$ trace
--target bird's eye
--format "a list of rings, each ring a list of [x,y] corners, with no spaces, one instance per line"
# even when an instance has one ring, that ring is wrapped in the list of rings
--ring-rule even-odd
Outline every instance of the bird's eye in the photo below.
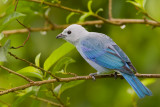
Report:
[[[66,33],[71,34],[71,31],[70,30]]]

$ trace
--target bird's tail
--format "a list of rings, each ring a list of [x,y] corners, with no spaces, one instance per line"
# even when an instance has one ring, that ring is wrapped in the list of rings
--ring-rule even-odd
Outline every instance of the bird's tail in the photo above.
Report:
[[[122,75],[131,86],[135,91],[140,98],[146,97],[144,96],[146,95],[151,96],[152,94],[152,92],[140,82],[140,81],[134,74],[128,75],[130,74],[121,73]]]

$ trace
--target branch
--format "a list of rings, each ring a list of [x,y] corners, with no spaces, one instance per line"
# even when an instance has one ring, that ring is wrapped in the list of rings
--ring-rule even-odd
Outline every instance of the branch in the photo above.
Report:
[[[74,9],[67,7],[63,6],[60,4],[54,4],[49,2],[43,1],[43,2],[36,0],[26,0],[29,1],[39,3],[50,6],[55,7],[66,10],[72,12],[83,14],[88,13],[85,11]],[[93,14],[90,15],[98,19],[103,21],[103,22],[112,24],[117,25],[122,25],[123,23],[111,21],[112,20],[108,20],[98,15],[93,13]],[[111,13],[112,9],[112,2],[113,1],[109,0],[109,17],[113,18],[112,17],[112,11]],[[157,21],[154,21],[159,24],[157,25],[160,25]]]
[[[39,3],[41,3],[42,5],[42,3],[46,5],[59,8],[72,12],[83,14],[88,13],[85,11],[74,9],[60,5],[61,4],[54,4],[49,2],[43,1],[43,2],[36,0],[26,0],[29,1]],[[105,22],[106,23],[108,23],[116,25],[121,25],[121,23],[115,23],[111,21],[109,21],[102,17],[96,14],[92,14],[90,15]]]
[[[24,47],[24,46],[28,40],[29,40],[30,36],[31,33],[30,28],[29,28],[23,24],[17,19],[16,19],[20,25],[21,25],[27,29],[28,33],[28,35],[26,39],[23,43],[23,44],[17,47],[11,47],[11,49],[17,49],[23,47]],[[17,1],[15,9],[15,11],[18,3],[18,0]]]
[[[62,102],[60,98],[56,95],[52,89],[50,89],[52,93],[52,94],[63,107],[65,107],[64,103]]]
[[[59,80],[59,77],[58,77],[54,75],[50,72],[43,69],[44,68],[39,67],[32,63],[24,59],[18,57],[10,52],[7,52],[16,59],[18,59],[29,64],[29,65],[41,70],[42,71],[47,73],[50,74],[50,75],[58,80]]]
[[[11,105],[1,100],[0,99],[0,103],[1,103],[7,106],[7,107],[11,107]]]
[[[27,0],[25,1],[29,1],[38,3],[48,5],[48,6],[60,8],[68,11],[77,13],[84,14],[86,12],[84,11],[78,10],[67,7],[63,6],[59,4],[54,4],[49,2],[36,0]]]
[[[0,95],[2,95],[12,92],[25,89],[26,88],[33,86],[37,86],[50,83],[61,82],[67,82],[79,80],[90,80],[94,79],[90,76],[78,76],[76,77],[62,78],[61,77],[58,81],[57,79],[46,80],[33,82],[25,85],[20,86],[6,90],[0,92]],[[134,74],[138,77],[143,78],[160,78],[160,74]],[[96,79],[103,78],[114,78],[114,75],[113,74],[110,74],[106,75],[99,75],[95,76]],[[118,78],[123,78],[122,75],[118,74],[117,77]]]
[[[49,104],[60,107],[63,107],[63,105],[59,104],[49,100],[42,98],[32,95],[31,95],[28,97],[35,99],[46,103]],[[4,102],[0,101],[0,102],[5,104],[9,106],[7,107],[10,107],[10,105]],[[19,94],[22,92],[15,91],[14,93]],[[7,90],[4,88],[0,88],[0,90]]]
[[[18,73],[7,68],[1,65],[0,64],[0,68],[1,68],[9,72],[10,73],[14,74],[28,81],[29,82],[34,82],[34,81],[25,76],[22,75]]]
[[[141,19],[113,19],[110,21],[119,23],[124,24],[145,24],[153,26],[160,26],[160,24],[155,21],[149,20],[145,19],[147,20]],[[2,32],[4,35],[7,35],[19,33],[26,33],[29,31],[26,29],[17,29],[15,30],[6,30]],[[100,20],[95,20],[93,21],[86,21],[81,23],[77,23],[77,24],[84,25],[94,25],[99,24],[97,25],[104,24],[104,22]],[[32,32],[47,31],[52,30],[52,28],[50,27],[43,27],[39,28],[30,28],[31,33]],[[54,26],[54,30],[61,29],[63,29],[69,26],[70,25],[72,24],[65,24],[63,25],[58,25]]]
[[[109,20],[112,20],[112,0],[109,0],[108,5],[108,16]]]
[[[65,107],[63,105],[53,102],[43,98],[38,97],[31,95],[30,97],[40,101],[42,101],[49,104],[60,107]]]
[[[20,25],[21,25],[28,30],[28,34],[27,38],[21,46],[15,47],[11,47],[11,49],[17,49],[21,47],[25,47],[24,46],[29,39],[31,31],[30,32],[30,28],[29,28],[23,24],[17,19],[16,19]],[[16,11],[18,4],[19,0],[16,0],[15,3],[15,7],[14,11],[16,12]]]
[[[131,24],[145,24],[153,26],[155,26],[159,27],[160,25],[157,21],[144,19],[118,19],[112,18],[112,4],[111,2],[113,1],[109,0],[109,19],[107,19],[104,18],[95,14],[91,15],[101,20],[88,21],[80,23],[76,23],[76,24],[85,25],[93,25],[100,24],[109,23],[115,25]],[[67,24],[65,25],[54,25],[54,29],[51,27],[53,26],[38,28],[30,28],[30,31],[34,32],[41,31],[55,30],[58,29],[63,29],[70,25],[71,24]],[[78,13],[83,14],[87,12],[79,10],[78,10],[66,7],[59,4],[55,4],[43,1],[43,4],[50,6],[51,6],[63,9],[69,11]],[[28,29],[17,29],[15,30],[7,30],[2,32],[3,34],[8,35],[18,33],[24,33],[28,32]],[[41,1],[33,0],[26,0],[29,1],[38,3],[42,3]],[[110,18],[111,18],[113,19],[111,21]]]
[[[144,12],[142,12],[145,16],[154,21],[155,21],[160,24],[158,21],[151,17],[148,13]]]

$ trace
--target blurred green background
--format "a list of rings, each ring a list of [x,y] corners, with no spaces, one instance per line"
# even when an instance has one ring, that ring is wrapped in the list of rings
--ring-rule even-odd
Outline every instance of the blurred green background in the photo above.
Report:
[[[99,28],[93,25],[91,26],[83,26],[89,31],[99,32],[106,34],[112,38],[124,51],[129,57],[139,73],[148,73],[152,74],[160,73],[160,27],[153,28],[152,26],[141,24],[127,24],[123,30],[118,26],[108,24],[104,24]],[[70,98],[71,107],[130,107],[134,105],[133,98],[127,91],[130,86],[124,79],[105,78],[103,79],[97,79],[96,81],[88,80],[83,83],[64,92],[61,97],[65,101],[66,96]],[[57,48],[66,42],[55,38],[63,29],[60,30],[58,30],[43,32],[32,32],[30,38],[25,47],[18,49],[9,51],[14,53],[20,57],[28,60],[34,63],[35,56],[39,53],[41,53],[41,66],[47,57]],[[47,7],[36,3],[19,0],[17,11],[27,15],[18,19],[27,26],[34,27],[43,27],[45,20],[43,15]],[[126,2],[126,0],[113,0],[113,18],[139,18],[141,19],[145,17],[138,11],[133,4]],[[85,62],[78,52],[74,49],[73,51],[66,55],[76,60],[76,63],[71,64],[67,69],[68,72],[72,72],[81,75],[87,75],[90,73],[96,72],[89,64]],[[137,102],[138,107],[160,107],[160,96],[159,92],[160,86],[160,80],[156,79],[155,83],[148,86],[147,87],[153,92],[153,96],[147,97],[140,99],[136,96]],[[25,83],[21,78],[11,76],[7,71],[0,69],[0,88],[9,88],[21,85]],[[59,25],[66,24],[66,17],[70,12],[59,8],[51,7],[49,17],[52,22]],[[146,0],[145,9],[148,14],[152,17],[158,21],[160,21],[160,0]],[[61,4],[71,8],[83,10],[88,12],[87,6],[88,0],[61,0]],[[24,33],[25,34],[13,34],[6,37],[1,41],[2,46],[9,38],[11,41],[11,46],[17,46],[21,45],[26,38],[28,34]],[[106,19],[108,16],[108,0],[93,0],[92,6],[93,12],[100,8],[105,10],[99,14]],[[25,63],[8,56],[8,62],[4,63],[4,65],[13,70],[16,71],[28,65]],[[14,11],[14,6],[12,0],[9,1],[5,4],[0,0],[0,16],[4,15],[8,15],[10,11]],[[0,100],[12,104],[17,97],[13,93],[1,96],[0,95]],[[23,28],[17,21],[12,21],[4,30],[14,29],[18,29]],[[69,23],[76,23],[79,19],[80,15],[73,15],[69,21]],[[21,104],[25,107],[29,107],[31,105],[32,99],[28,98]],[[2,23],[5,17],[0,17],[0,24]],[[96,20],[92,17],[90,17],[85,20]],[[45,104],[41,103],[41,107],[45,107]],[[0,103],[0,107],[4,105]]]

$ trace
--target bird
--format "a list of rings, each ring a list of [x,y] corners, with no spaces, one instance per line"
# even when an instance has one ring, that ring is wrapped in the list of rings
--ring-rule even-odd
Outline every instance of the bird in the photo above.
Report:
[[[120,73],[124,78],[130,85],[132,87],[139,97],[140,98],[144,98],[146,95],[151,97],[152,93],[148,88],[144,86],[141,82],[135,75],[136,69],[131,62],[129,58],[117,44],[108,36],[102,33],[92,32],[87,31],[85,28],[80,25],[76,24],[72,24],[62,31],[56,38],[62,38],[68,42],[74,45],[80,54],[93,68],[97,70],[97,72],[96,73],[92,73],[89,75],[93,77],[94,79],[95,77],[95,75],[99,75],[107,73],[110,73],[111,71],[115,71],[115,73]]]

